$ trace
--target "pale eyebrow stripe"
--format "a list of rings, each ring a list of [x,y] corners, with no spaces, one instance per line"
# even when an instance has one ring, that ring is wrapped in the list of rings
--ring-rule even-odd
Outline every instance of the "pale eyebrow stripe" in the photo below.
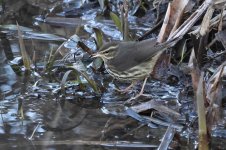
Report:
[[[103,51],[101,52],[105,52],[109,50],[118,48],[119,45],[114,45],[116,46],[111,46],[107,49],[106,49]]]

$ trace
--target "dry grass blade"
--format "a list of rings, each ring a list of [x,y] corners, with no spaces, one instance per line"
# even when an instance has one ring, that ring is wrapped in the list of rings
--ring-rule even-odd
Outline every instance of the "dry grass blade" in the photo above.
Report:
[[[170,35],[178,28],[179,24],[181,21],[185,7],[186,7],[189,1],[190,0],[182,0],[184,1],[178,0],[173,0],[173,2],[171,3],[169,3],[165,18],[160,32],[158,38],[158,42],[164,42],[169,36]]]
[[[60,83],[61,87],[61,90],[63,94],[65,91],[65,84],[69,75],[72,71],[73,70],[70,70],[66,72],[63,77],[61,81],[61,85]]]
[[[214,10],[212,6],[210,6],[207,10],[207,11],[202,21],[201,27],[200,30],[200,35],[203,36],[207,34],[208,32],[209,34],[210,21],[212,17]]]
[[[194,48],[193,48],[191,53],[189,61],[188,66],[191,71],[190,72],[192,80],[192,84],[194,92],[196,93],[197,91],[198,85],[200,74],[200,69],[199,69],[195,55]]]
[[[209,80],[208,85],[208,87],[207,92],[208,90],[207,97],[210,99],[214,99],[214,97],[215,96],[211,95],[214,91],[216,91],[219,86],[220,80],[222,76],[225,72],[224,69],[226,65],[226,62],[223,63],[223,64],[219,66],[215,73],[213,74]]]
[[[206,119],[206,110],[204,105],[205,97],[205,93],[204,89],[205,89],[203,78],[204,77],[204,73],[202,72],[200,77],[197,91],[196,95],[197,107],[198,118],[199,128],[199,149],[202,150],[208,150],[207,130]]]
[[[153,123],[159,125],[167,127],[171,126],[171,127],[176,129],[176,130],[180,131],[184,128],[183,127],[182,125],[170,122],[166,122],[156,118],[144,116],[141,116],[148,121]]]
[[[164,126],[168,126],[166,127],[171,126],[172,128],[176,128],[176,129],[181,131],[183,127],[184,126],[178,125],[180,124],[171,123],[164,121],[163,120],[151,117],[149,117],[142,115],[139,114],[132,109],[130,108],[126,108],[126,111],[127,115],[133,118],[143,124],[147,124],[148,126],[152,128],[156,128],[156,124],[159,125]]]
[[[185,54],[187,50],[187,45],[186,47],[187,40],[182,40],[181,44],[179,46],[178,51],[179,49],[180,60],[178,64],[181,64],[183,61],[185,57]]]
[[[220,21],[223,15],[223,18],[226,14],[226,10],[225,10],[220,14],[219,14],[211,19],[210,22],[210,26],[211,28],[216,27],[218,26]],[[191,34],[197,35],[199,32],[201,27],[199,25],[198,28],[190,33],[193,33]]]
[[[137,142],[121,141],[94,141],[76,140],[62,140],[64,141],[56,140],[54,140],[49,141],[33,141],[32,144],[37,145],[47,146],[54,145],[91,145],[95,146],[95,145],[99,146],[114,147],[114,148],[121,147],[126,148],[124,147],[133,148],[154,148],[158,147],[156,145],[146,144],[141,142]],[[4,144],[2,145],[1,143],[1,146],[4,146]]]
[[[175,129],[170,126],[169,125],[164,136],[162,140],[160,146],[159,144],[158,150],[167,150],[169,146],[169,145],[171,142],[173,138],[175,133]]]
[[[173,39],[179,37],[180,37],[186,34],[190,29],[198,20],[210,5],[211,5],[212,1],[213,0],[205,0],[201,6],[185,21],[174,33],[169,36],[168,41],[169,39]]]
[[[208,130],[211,130],[212,125],[218,124],[221,119],[222,105],[223,95],[224,97],[223,88],[222,78],[225,74],[225,68],[226,62],[225,62],[223,63],[222,63],[211,77],[208,82],[207,87],[207,97],[209,101],[209,105],[207,115]]]
[[[31,60],[26,51],[22,35],[20,28],[17,22],[18,35],[19,43],[22,57],[24,65],[27,70],[30,70],[31,68],[31,64],[32,64]]]
[[[152,100],[151,101],[145,102],[138,105],[137,105],[130,107],[130,108],[136,112],[139,112],[137,113],[145,111],[149,109],[154,109],[160,112],[162,112],[171,116],[173,116],[177,118],[181,115],[177,112],[163,105],[156,101]]]

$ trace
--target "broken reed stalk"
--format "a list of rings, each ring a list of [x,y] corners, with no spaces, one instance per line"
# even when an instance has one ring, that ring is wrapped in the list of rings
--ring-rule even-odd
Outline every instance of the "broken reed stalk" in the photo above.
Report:
[[[201,75],[199,81],[196,95],[197,107],[198,118],[199,130],[199,149],[201,150],[205,149],[206,150],[210,149],[208,147],[207,132],[206,117],[206,113],[205,109],[206,111],[204,104],[205,99],[205,95],[204,88],[205,88],[203,79],[204,75],[204,72],[201,72]]]

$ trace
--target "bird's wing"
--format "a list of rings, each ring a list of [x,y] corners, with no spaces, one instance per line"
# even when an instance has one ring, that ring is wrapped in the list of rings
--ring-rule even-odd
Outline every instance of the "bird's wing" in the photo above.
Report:
[[[116,55],[114,59],[110,60],[109,64],[115,68],[113,69],[120,71],[124,71],[133,67],[149,59],[159,51],[162,49],[159,50],[158,46],[156,46],[156,40],[146,40],[138,43],[136,42],[130,42],[129,44],[121,43],[120,46],[120,50]]]

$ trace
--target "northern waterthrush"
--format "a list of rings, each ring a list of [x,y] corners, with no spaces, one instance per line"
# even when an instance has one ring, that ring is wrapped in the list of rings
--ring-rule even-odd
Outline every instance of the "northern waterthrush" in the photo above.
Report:
[[[107,43],[100,48],[98,52],[93,55],[93,57],[99,57],[103,59],[105,66],[106,69],[109,74],[115,78],[121,80],[131,81],[133,82],[141,79],[145,79],[144,85],[146,82],[147,78],[153,70],[159,57],[163,51],[170,47],[174,45],[176,41],[171,41],[158,44],[155,39],[149,39],[147,40],[142,41],[138,42],[136,41],[122,42],[113,42]],[[141,91],[142,93],[143,91],[144,84]]]

